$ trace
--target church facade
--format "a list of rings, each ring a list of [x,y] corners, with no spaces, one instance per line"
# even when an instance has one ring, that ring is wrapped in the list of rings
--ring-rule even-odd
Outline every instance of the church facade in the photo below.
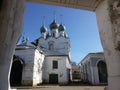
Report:
[[[45,59],[43,71],[44,71],[43,79],[45,83],[49,83],[56,84],[54,83],[67,84],[69,82],[70,78],[70,72],[71,68],[70,61],[70,41],[69,37],[66,36],[65,27],[62,23],[59,26],[57,23],[55,19],[54,19],[52,23],[50,25],[50,30],[51,30],[49,34],[47,34],[47,30],[45,26],[43,25],[40,30],[42,35],[38,40],[38,46],[43,48],[43,50],[45,55]]]
[[[16,80],[19,86],[19,84],[22,85],[35,85],[43,83],[58,84],[68,84],[71,78],[71,69],[70,50],[70,40],[65,31],[66,30],[65,26],[61,23],[59,26],[54,18],[54,20],[50,25],[50,30],[51,30],[49,34],[47,33],[47,29],[43,23],[42,27],[40,28],[41,38],[40,36],[37,40],[36,38],[36,42],[31,43],[27,40],[16,46],[15,55],[17,57],[19,57],[19,59],[13,58],[13,64],[11,69],[11,73],[10,77],[11,85],[15,85],[14,84]],[[20,64],[21,66],[20,76],[18,76],[15,81],[15,78],[14,77],[15,71],[17,72],[18,70],[14,70],[14,69],[19,67]],[[18,65],[14,64],[15,60],[18,64],[19,63]],[[17,79],[18,79],[20,80],[17,81]]]

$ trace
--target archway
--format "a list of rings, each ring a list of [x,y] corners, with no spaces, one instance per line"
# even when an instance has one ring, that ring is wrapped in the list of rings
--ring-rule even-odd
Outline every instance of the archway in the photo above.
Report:
[[[13,61],[10,75],[10,85],[13,86],[20,86],[21,85],[22,75],[23,65],[22,61],[15,57],[14,59],[13,57]]]
[[[108,79],[107,81],[107,70],[106,63],[102,61],[99,61],[97,65],[98,69],[99,81],[101,83],[107,83]]]

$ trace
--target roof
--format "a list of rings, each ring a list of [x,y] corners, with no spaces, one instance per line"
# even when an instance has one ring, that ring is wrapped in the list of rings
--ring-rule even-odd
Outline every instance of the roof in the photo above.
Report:
[[[67,56],[69,61],[69,63],[71,63],[70,58],[70,56],[66,54],[58,52],[58,51],[49,50],[44,48],[42,48],[43,54],[46,56],[55,56],[53,57],[58,56]]]
[[[65,55],[64,53],[61,53],[57,51],[49,50],[44,48],[42,49],[45,55],[48,56],[67,56],[69,55]]]
[[[51,30],[54,29],[58,28],[59,26],[56,21],[57,20],[52,20],[54,21],[50,24],[50,28]]]
[[[43,24],[41,28],[40,27],[40,32],[43,33],[47,32],[47,29]]]
[[[66,28],[65,27],[63,24],[60,24],[58,30],[61,31],[65,31]]]
[[[79,64],[83,62],[84,60],[90,56],[92,56],[92,57],[97,55],[104,54],[104,52],[98,52],[94,53],[89,53],[81,60]]]
[[[27,41],[25,42],[24,42],[20,44],[19,43],[16,47],[16,50],[27,49],[37,49],[37,47],[31,43]]]
[[[39,52],[43,54],[44,52],[43,53],[42,48],[34,45],[30,42],[26,42],[22,43],[18,45],[17,44],[16,50],[20,50],[29,49],[34,49],[35,51],[35,49],[39,51]]]
[[[92,11],[95,11],[99,4],[103,1],[105,0],[27,0],[27,1],[39,3],[44,4],[53,5],[67,7],[81,9]]]

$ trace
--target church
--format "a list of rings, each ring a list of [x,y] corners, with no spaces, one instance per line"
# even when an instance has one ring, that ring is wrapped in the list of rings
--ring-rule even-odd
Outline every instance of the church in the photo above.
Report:
[[[15,53],[13,57],[13,59],[10,76],[10,84],[14,86],[23,85],[31,85],[33,86],[44,83],[53,84],[66,84],[70,82],[71,78],[71,70],[70,45],[70,39],[66,34],[66,30],[65,26],[61,23],[62,24],[58,24],[56,21],[56,19],[54,19],[52,23],[50,25],[50,32],[48,33],[47,29],[44,24],[41,26],[40,30],[41,36],[39,37],[35,40],[37,42],[29,42],[28,39],[23,39],[22,43],[18,44],[16,47]]]

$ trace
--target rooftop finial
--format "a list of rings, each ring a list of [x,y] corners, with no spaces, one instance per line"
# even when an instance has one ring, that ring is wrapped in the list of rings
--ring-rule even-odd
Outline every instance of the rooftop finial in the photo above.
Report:
[[[26,42],[25,41],[25,33],[24,31],[22,38],[22,43]]]
[[[63,15],[61,13],[60,17],[61,25],[62,23],[62,17]]]
[[[30,41],[29,40],[29,37],[26,37],[26,42]]]
[[[56,11],[53,12],[54,18],[55,22],[56,20]]]
[[[45,24],[45,16],[43,16],[43,22],[42,22],[44,26]]]

